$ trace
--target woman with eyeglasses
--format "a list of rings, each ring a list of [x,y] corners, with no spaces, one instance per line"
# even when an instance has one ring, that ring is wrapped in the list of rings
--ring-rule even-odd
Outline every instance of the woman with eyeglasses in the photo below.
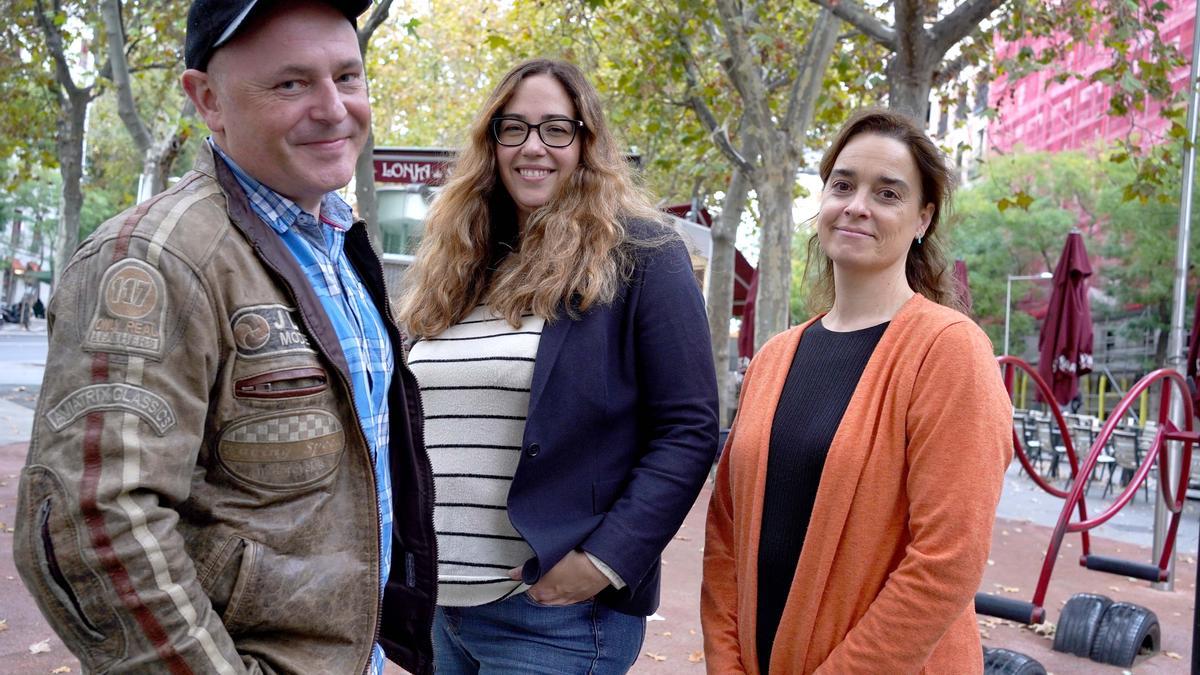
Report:
[[[645,621],[659,602],[660,555],[688,512],[710,468],[717,440],[717,395],[704,307],[687,249],[631,180],[629,168],[606,125],[597,92],[571,63],[535,59],[518,65],[503,78],[483,107],[445,187],[433,204],[400,307],[399,320],[414,342],[407,360],[422,389],[425,443],[435,471],[439,598],[433,635],[437,673],[624,673],[635,663],[644,637]]]

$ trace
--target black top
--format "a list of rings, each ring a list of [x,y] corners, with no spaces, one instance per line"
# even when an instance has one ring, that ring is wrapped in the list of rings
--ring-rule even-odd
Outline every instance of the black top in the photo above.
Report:
[[[757,642],[760,671],[767,674],[772,647],[800,555],[828,450],[861,376],[888,323],[848,332],[831,332],[817,320],[806,329],[794,356],[772,423],[758,556]]]

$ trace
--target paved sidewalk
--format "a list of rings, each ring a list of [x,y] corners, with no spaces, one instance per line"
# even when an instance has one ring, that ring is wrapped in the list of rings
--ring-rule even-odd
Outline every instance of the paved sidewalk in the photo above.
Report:
[[[1103,593],[1115,599],[1138,603],[1155,611],[1163,625],[1163,652],[1138,659],[1131,671],[1140,674],[1189,672],[1192,618],[1196,577],[1195,543],[1178,557],[1176,591],[1158,592],[1145,583],[1082,569],[1073,560],[1079,549],[1079,537],[1069,535],[1051,581],[1047,605],[1050,623],[1058,620],[1059,608],[1071,594],[1084,591]],[[698,602],[701,574],[704,516],[711,490],[707,486],[664,555],[664,584],[661,607],[656,618],[648,623],[647,639],[633,674],[704,673]],[[25,458],[26,443],[0,443],[0,675],[81,671],[79,665],[45,623],[16,575],[12,560],[12,527],[18,475]],[[1028,519],[1001,518],[996,523],[990,564],[986,572],[982,590],[1030,599],[1051,530]],[[1037,658],[1055,675],[1116,675],[1127,671],[1051,651],[1049,638],[1025,627],[980,616],[985,645],[1011,648]],[[1093,537],[1093,549],[1099,553],[1149,561],[1147,548],[1110,538]],[[1035,493],[1015,488],[1033,485],[1026,479],[1010,476],[1005,499]],[[29,648],[45,639],[49,651],[33,654]],[[1057,513],[1058,504],[1047,504],[1037,512],[1048,510]],[[401,673],[400,668],[388,667],[389,675]]]

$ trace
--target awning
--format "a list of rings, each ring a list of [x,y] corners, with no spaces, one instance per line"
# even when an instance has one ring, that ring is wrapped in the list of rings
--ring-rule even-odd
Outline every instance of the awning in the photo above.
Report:
[[[754,268],[742,254],[741,252],[735,249],[733,301],[732,316],[741,317],[743,313],[748,292],[754,273]],[[665,207],[662,209],[672,215],[685,220],[698,223],[710,228],[712,224],[711,214],[705,208],[701,208],[698,213],[693,213],[691,204],[679,204]]]

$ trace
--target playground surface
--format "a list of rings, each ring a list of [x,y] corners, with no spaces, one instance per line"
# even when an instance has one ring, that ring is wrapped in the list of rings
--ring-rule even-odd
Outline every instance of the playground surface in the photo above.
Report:
[[[1075,561],[1079,546],[1079,535],[1068,535],[1051,581],[1047,603],[1047,627],[1033,629],[984,616],[978,617],[984,645],[1012,649],[1036,658],[1053,674],[1188,673],[1190,663],[1196,570],[1196,523],[1199,516],[1196,502],[1189,501],[1181,534],[1174,592],[1157,591],[1144,582],[1086,570]],[[647,640],[632,673],[704,673],[698,602],[702,568],[704,518],[711,490],[706,486],[682,527],[664,554],[664,582],[662,605],[647,626]],[[25,458],[26,443],[11,443],[0,447],[0,675],[81,672],[78,663],[48,627],[16,575],[12,560],[12,531],[18,474]],[[1159,653],[1140,657],[1131,669],[1116,668],[1052,651],[1048,625],[1058,620],[1059,607],[1076,592],[1092,592],[1143,605],[1156,612],[1162,625],[1162,648]],[[1051,530],[1061,503],[1036,489],[1028,478],[1018,473],[1015,465],[1010,469],[994,533],[992,550],[981,590],[1028,600],[1032,595]],[[1153,508],[1141,498],[1092,538],[1094,552],[1149,561],[1149,547],[1136,542],[1147,538]],[[1089,512],[1098,512],[1102,502],[1089,500]],[[403,672],[394,666],[386,670],[391,675]]]

